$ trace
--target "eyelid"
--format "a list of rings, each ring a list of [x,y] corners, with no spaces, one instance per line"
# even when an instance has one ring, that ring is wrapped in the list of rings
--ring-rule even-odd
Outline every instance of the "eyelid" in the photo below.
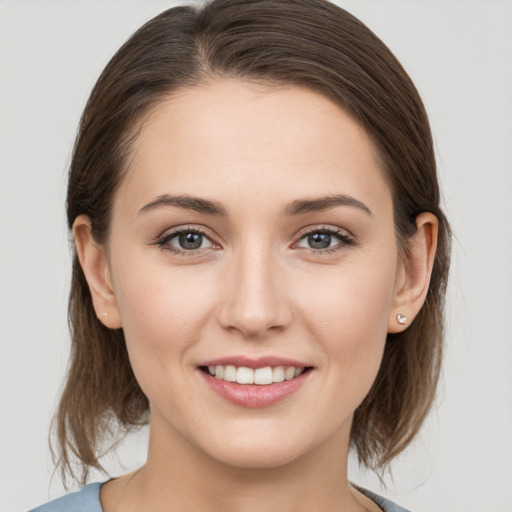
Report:
[[[355,241],[355,236],[349,230],[337,226],[329,225],[323,224],[325,225],[316,225],[310,226],[303,228],[297,233],[296,238],[301,239],[306,236],[312,233],[321,232],[325,232],[339,236],[343,236],[348,239]]]
[[[151,245],[157,245],[162,249],[177,255],[198,256],[212,248],[217,249],[222,247],[215,239],[218,237],[212,235],[206,227],[198,225],[182,225],[166,229],[153,241]],[[302,251],[307,251],[315,255],[326,255],[357,244],[355,236],[347,229],[331,225],[316,225],[303,228],[294,237],[295,241],[291,246],[292,249],[298,249]],[[178,236],[183,233],[197,233],[209,240],[213,247],[186,250],[169,244],[169,240]],[[298,246],[298,243],[303,239],[313,233],[327,233],[335,236],[339,239],[339,243],[331,247],[319,249]]]
[[[214,248],[221,246],[214,239],[215,237],[207,229],[202,226],[192,225],[181,225],[183,226],[178,226],[164,230],[151,244],[159,246],[163,250],[179,255],[196,256],[203,255],[204,251],[211,249],[213,247],[202,248],[190,250],[181,249],[168,243],[169,241],[183,233],[197,233],[208,239]]]
[[[217,238],[215,234],[211,230],[205,226],[198,224],[184,224],[167,228],[160,233],[156,238],[157,239],[166,238],[170,236],[179,234],[183,232],[196,232],[201,234],[213,241],[214,238]]]
[[[296,236],[297,241],[291,247],[297,246],[298,243],[306,237],[314,233],[327,233],[336,236],[341,241],[334,246],[321,249],[317,249],[299,246],[298,249],[307,251],[316,255],[326,255],[341,250],[350,246],[356,245],[356,238],[351,232],[346,229],[337,226],[327,225],[318,225],[314,226],[310,226],[300,231]]]

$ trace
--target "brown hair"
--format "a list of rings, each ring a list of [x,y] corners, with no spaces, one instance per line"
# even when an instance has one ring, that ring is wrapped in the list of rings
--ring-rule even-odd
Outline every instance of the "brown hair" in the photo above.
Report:
[[[388,335],[381,368],[370,392],[355,412],[350,440],[363,466],[381,470],[408,445],[419,429],[433,401],[440,370],[443,341],[443,310],[449,263],[450,229],[440,206],[440,197],[432,139],[426,112],[413,83],[391,52],[365,25],[344,10],[324,0],[214,0],[199,7],[185,6],[168,9],[145,24],[115,54],[96,83],[81,119],[70,168],[67,203],[69,228],[80,213],[90,216],[94,238],[103,244],[108,236],[113,197],[124,175],[129,150],[145,117],[175,89],[197,85],[215,76],[261,81],[270,85],[292,84],[310,87],[337,102],[363,126],[373,141],[393,192],[397,238],[405,251],[408,237],[415,232],[415,217],[422,212],[432,212],[439,221],[438,247],[426,303],[406,332]],[[148,400],[139,387],[129,363],[122,330],[109,330],[97,319],[85,278],[75,253],[68,315],[72,333],[71,360],[66,383],[55,419],[59,462],[64,479],[67,472],[84,483],[90,467],[101,469],[99,452],[104,439],[147,422]],[[74,474],[71,459],[79,459],[80,477]]]

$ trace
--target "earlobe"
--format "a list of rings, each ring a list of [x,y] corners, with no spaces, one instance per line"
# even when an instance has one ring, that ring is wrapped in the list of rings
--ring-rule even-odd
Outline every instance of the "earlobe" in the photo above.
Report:
[[[397,333],[406,330],[420,310],[425,301],[429,287],[437,246],[438,222],[436,216],[428,212],[424,212],[416,218],[416,232],[409,239],[403,260],[400,275],[400,279],[397,283],[393,305],[388,320],[388,333]]]
[[[83,271],[88,284],[96,314],[99,320],[107,327],[113,329],[121,328],[122,324],[115,295],[109,268],[108,261],[104,248],[93,239],[91,223],[89,217],[85,215],[80,215],[75,220],[73,227],[73,233],[76,250]]]

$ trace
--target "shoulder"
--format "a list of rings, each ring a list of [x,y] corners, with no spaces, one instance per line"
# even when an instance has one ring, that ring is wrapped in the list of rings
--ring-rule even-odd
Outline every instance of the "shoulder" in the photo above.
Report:
[[[385,512],[409,512],[409,511],[393,502],[385,498],[365,489],[358,486],[355,486],[360,492],[369,498],[373,501]]]
[[[87,485],[80,490],[61,497],[41,506],[31,510],[30,512],[103,512],[99,498],[99,493],[102,483],[92,483]]]
[[[408,512],[410,511],[385,498],[375,493],[357,485],[352,484],[359,492],[369,498],[381,508],[385,512]]]
[[[99,493],[102,483],[92,483],[87,485],[79,491],[68,494],[34,509],[28,512],[103,512],[99,498]],[[358,486],[355,486],[358,490],[369,498],[382,508],[383,512],[410,512],[405,509],[385,498]]]

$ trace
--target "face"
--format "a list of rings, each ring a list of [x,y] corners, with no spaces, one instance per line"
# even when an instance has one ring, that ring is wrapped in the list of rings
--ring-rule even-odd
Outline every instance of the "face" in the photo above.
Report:
[[[111,235],[107,247],[108,273],[133,369],[140,385],[150,401],[152,429],[211,458],[239,467],[267,467],[291,461],[336,438],[348,443],[352,415],[369,390],[378,371],[398,289],[402,286],[403,274],[395,235],[391,194],[368,136],[340,107],[311,90],[295,87],[271,89],[235,81],[218,81],[179,91],[159,106],[144,125],[134,149],[128,173],[114,200]]]

